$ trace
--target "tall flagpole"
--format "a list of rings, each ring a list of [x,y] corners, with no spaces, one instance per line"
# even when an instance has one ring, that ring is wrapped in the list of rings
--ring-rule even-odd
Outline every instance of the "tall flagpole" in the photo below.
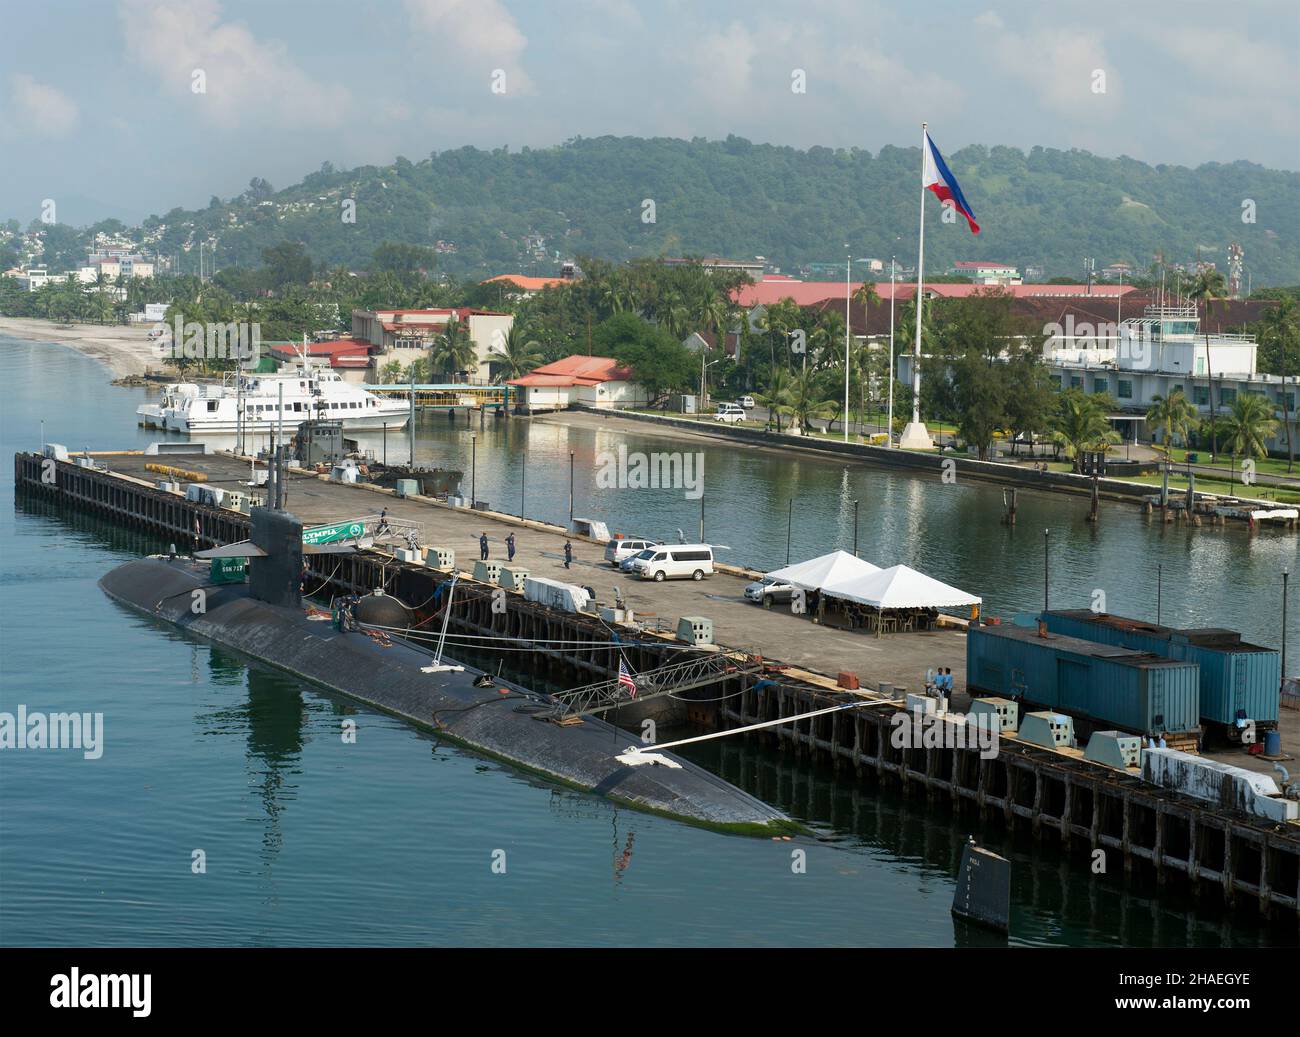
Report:
[[[889,372],[887,426],[887,447],[893,447],[894,378],[895,342],[894,336],[895,326],[895,257],[891,257],[891,283],[889,353]]]
[[[920,417],[921,375],[920,371],[922,314],[925,208],[925,197],[926,193],[925,178],[927,154],[927,123],[922,123],[922,166],[916,300],[916,328],[914,349],[912,382],[913,394],[912,422],[905,429],[899,446],[914,449],[931,449],[934,445]]]
[[[851,339],[850,320],[851,272],[851,254],[847,254],[846,263],[846,324],[845,347],[845,384],[843,420],[844,442],[848,444],[849,438],[848,426],[849,400],[850,343]]]
[[[920,411],[919,407],[921,386],[920,368],[924,246],[925,210],[925,200],[926,188],[922,182],[920,199],[919,240],[917,274],[915,335],[913,377],[913,405],[912,422],[917,425],[920,421]],[[922,123],[922,181],[924,180],[927,140],[926,135],[927,123]]]

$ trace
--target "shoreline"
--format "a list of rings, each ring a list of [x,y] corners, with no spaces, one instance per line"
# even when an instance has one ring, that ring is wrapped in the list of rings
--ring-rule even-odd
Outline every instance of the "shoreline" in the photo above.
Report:
[[[162,366],[148,337],[148,325],[108,325],[78,324],[63,326],[54,321],[36,318],[20,318],[0,316],[0,333],[22,340],[70,347],[104,365],[113,379],[156,371]]]
[[[959,455],[915,454],[851,444],[846,449],[820,441],[804,444],[794,437],[773,437],[773,441],[758,440],[730,426],[716,428],[688,426],[670,417],[664,419],[641,415],[599,411],[583,408],[541,413],[525,419],[593,428],[609,427],[677,441],[703,440],[732,447],[772,454],[797,454],[810,458],[882,468],[915,475],[930,474],[937,478],[944,460],[950,460],[963,477],[1055,496],[1088,497],[1092,491],[1091,478],[1060,473],[1037,473],[997,462],[981,461]],[[1098,479],[1098,498],[1143,508],[1148,498],[1159,494],[1159,487],[1112,477]],[[1249,506],[1264,508],[1293,507],[1247,497],[1237,497]],[[1170,490],[1170,498],[1178,501],[1186,492]],[[1208,495],[1198,490],[1198,504],[1203,505]]]

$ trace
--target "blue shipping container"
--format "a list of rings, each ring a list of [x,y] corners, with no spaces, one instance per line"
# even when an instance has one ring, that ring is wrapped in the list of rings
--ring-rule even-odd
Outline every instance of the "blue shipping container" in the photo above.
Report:
[[[1238,632],[1216,628],[1180,630],[1088,610],[1062,610],[1043,613],[1041,617],[1051,632],[1197,663],[1200,668],[1200,716],[1205,722],[1231,726],[1238,718],[1266,722],[1277,722],[1279,714],[1281,675],[1280,652],[1242,641]]]
[[[970,627],[967,640],[967,682],[970,690],[1024,700],[1139,734],[1178,734],[1199,730],[1199,670],[1196,664],[1049,632],[1044,638],[1033,629],[1010,625]]]

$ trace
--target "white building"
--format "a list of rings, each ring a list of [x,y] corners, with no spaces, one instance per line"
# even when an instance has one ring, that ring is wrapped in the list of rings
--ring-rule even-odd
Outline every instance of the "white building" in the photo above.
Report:
[[[951,271],[953,275],[970,277],[973,283],[983,285],[1018,285],[1022,283],[1022,278],[1016,267],[1004,263],[980,261],[970,262],[960,261],[955,263]]]
[[[352,337],[383,349],[371,359],[370,381],[379,382],[379,372],[394,359],[405,367],[434,348],[452,320],[463,323],[476,352],[477,365],[470,375],[471,380],[486,382],[491,378],[490,354],[493,349],[501,347],[513,326],[514,315],[461,307],[456,309],[424,309],[354,310],[352,316]]]
[[[1198,333],[1200,321],[1194,304],[1146,308],[1143,317],[1127,319],[1121,325],[1074,326],[1048,343],[1046,361],[1053,384],[1060,390],[1073,388],[1111,396],[1128,415],[1144,415],[1157,398],[1181,390],[1203,419],[1211,416],[1211,374],[1214,382],[1213,395],[1219,414],[1229,410],[1239,394],[1259,394],[1290,421],[1292,442],[1300,443],[1296,406],[1300,377],[1260,374],[1256,367],[1258,345],[1253,335],[1213,332],[1207,337]],[[1280,420],[1276,435],[1266,443],[1270,452],[1286,452],[1287,430]]]
[[[648,406],[648,397],[644,388],[632,380],[630,369],[621,367],[614,358],[574,355],[538,368],[528,374],[507,383],[521,394],[519,401],[528,411],[560,410],[576,404],[603,409],[622,409]]]
[[[142,278],[151,278],[154,274],[154,263],[141,255],[117,254],[118,250],[113,250],[113,254],[97,253],[89,255],[86,265],[79,269],[78,276],[84,283],[95,283],[101,273],[105,280],[114,281],[120,276]]]
[[[46,284],[51,278],[47,268],[41,267],[34,267],[25,269],[16,279],[25,286],[28,291],[35,291]]]

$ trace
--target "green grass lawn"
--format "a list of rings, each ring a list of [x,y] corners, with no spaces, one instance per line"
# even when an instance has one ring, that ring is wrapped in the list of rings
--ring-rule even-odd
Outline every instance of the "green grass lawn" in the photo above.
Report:
[[[1271,458],[1255,458],[1255,469],[1257,474],[1300,477],[1300,463],[1293,466],[1291,473],[1287,471],[1288,464],[1286,460]],[[1169,459],[1177,464],[1185,464],[1188,451],[1182,448],[1173,448],[1168,451]],[[1218,461],[1213,465],[1230,472],[1234,468],[1233,464],[1221,451]],[[1198,465],[1211,466],[1209,450],[1191,451],[1198,454]],[[1241,469],[1241,459],[1237,459],[1234,466],[1238,473]]]

